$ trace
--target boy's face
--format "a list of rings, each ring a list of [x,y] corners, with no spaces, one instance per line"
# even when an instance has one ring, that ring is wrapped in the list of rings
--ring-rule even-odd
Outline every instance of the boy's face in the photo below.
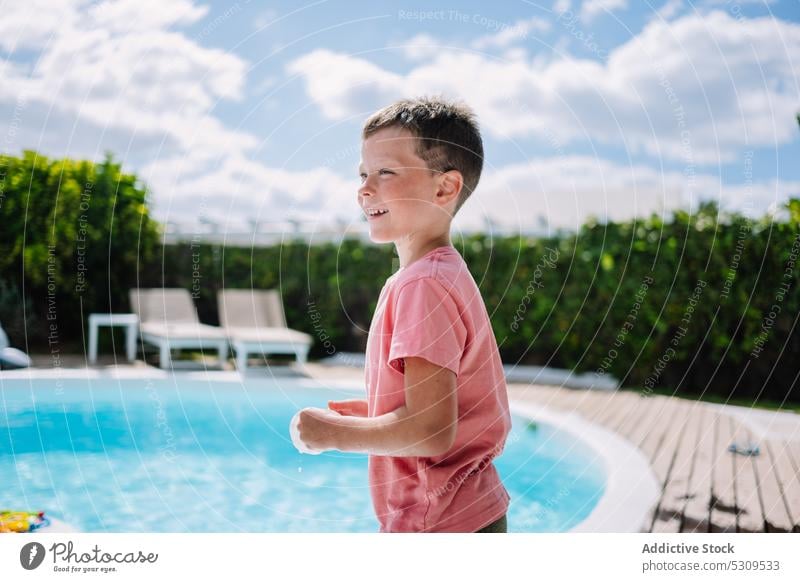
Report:
[[[424,161],[416,153],[416,137],[405,129],[394,127],[389,127],[380,130],[363,141],[359,171],[362,184],[358,191],[359,204],[366,215],[370,228],[370,238],[375,242],[393,242],[434,231],[449,223],[452,216],[452,199],[436,195],[440,190],[443,174],[432,172]]]

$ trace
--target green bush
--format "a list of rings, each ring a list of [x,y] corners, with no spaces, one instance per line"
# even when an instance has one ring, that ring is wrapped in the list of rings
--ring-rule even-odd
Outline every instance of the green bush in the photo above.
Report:
[[[27,150],[21,157],[0,155],[0,218],[4,227],[0,230],[0,276],[5,283],[2,306],[4,320],[25,315],[28,342],[34,349],[47,347],[53,352],[63,346],[80,346],[83,321],[91,311],[104,312],[127,309],[127,289],[137,285],[140,272],[147,274],[155,258],[159,242],[159,225],[149,217],[146,191],[132,174],[123,173],[120,166],[109,156],[100,165],[86,161],[52,160]],[[10,331],[12,342],[22,344],[18,321]]]
[[[789,203],[790,219],[780,222],[721,214],[713,203],[702,206],[697,213],[678,212],[667,222],[658,217],[621,223],[586,223],[578,233],[543,239],[478,235],[454,241],[465,259],[483,295],[503,358],[508,363],[539,364],[611,375],[646,394],[667,387],[685,394],[713,394],[726,397],[800,401],[794,386],[799,369],[800,335],[795,325],[800,308],[797,267],[786,270],[792,254],[796,261],[800,245],[800,201]],[[338,351],[363,350],[380,289],[392,269],[393,248],[347,240],[339,244],[308,245],[299,241],[265,249],[181,245],[164,248],[165,284],[192,288],[192,252],[202,278],[197,301],[202,319],[216,323],[216,291],[221,288],[281,288],[289,325],[315,336],[314,357]],[[781,310],[771,322],[768,314],[776,301]],[[783,285],[787,290],[776,299]]]

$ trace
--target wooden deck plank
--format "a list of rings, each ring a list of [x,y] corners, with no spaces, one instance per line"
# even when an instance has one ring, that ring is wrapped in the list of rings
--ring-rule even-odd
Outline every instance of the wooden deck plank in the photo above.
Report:
[[[766,522],[759,496],[754,463],[754,457],[734,454],[736,495],[736,504],[739,509],[737,520],[737,530],[741,532],[763,532],[766,528]],[[745,444],[753,440],[749,430],[737,420],[733,419],[734,425],[734,441],[741,444]]]
[[[615,419],[624,414],[630,405],[630,400],[627,394],[622,392],[606,393],[602,396],[598,408],[592,416],[586,418],[608,429]]]
[[[661,511],[660,502],[663,497],[663,487],[676,450],[686,433],[687,423],[692,417],[686,413],[687,406],[685,402],[672,398],[673,402],[667,404],[666,408],[656,420],[652,430],[648,433],[640,446],[640,450],[649,458],[653,470],[662,488],[662,496],[648,514],[647,519],[651,523],[650,531],[657,532],[678,532],[679,522],[678,516],[667,511]]]
[[[739,514],[739,531],[791,531],[792,525],[774,469],[766,451],[753,456],[735,454],[737,470],[736,504],[745,510]],[[751,443],[759,444],[748,427],[736,421],[735,441],[741,444]]]
[[[653,426],[653,430],[641,444],[640,448],[650,460],[652,464],[663,449],[667,448],[667,454],[671,454],[684,430],[686,422],[689,418],[692,405],[684,401],[675,399],[671,408],[662,415]]]
[[[620,434],[631,443],[638,445],[638,442],[635,436],[642,427],[648,426],[659,414],[659,410],[650,399],[640,396],[636,411],[632,417],[626,420],[620,428]]]
[[[653,464],[653,468],[662,483],[662,494],[658,511],[658,518],[665,519],[668,515],[670,523],[675,522],[675,532],[680,531],[680,520],[690,490],[691,478],[695,468],[696,455],[699,442],[702,438],[705,410],[699,409],[687,415],[686,422],[680,431],[682,435],[676,447],[671,451],[663,449]],[[666,457],[671,453],[671,459]]]
[[[724,467],[718,455],[718,447],[717,443],[720,420],[720,416],[715,410],[706,410],[703,422],[703,427],[699,435],[694,458],[695,466],[685,504],[682,510],[682,522],[681,531],[690,533],[699,532],[708,532],[711,528],[711,503],[714,474]]]
[[[726,450],[733,439],[733,420],[725,414],[719,414],[715,424],[716,434],[713,461],[712,493],[710,502],[712,531],[721,532],[735,532],[736,528],[738,507],[736,505],[735,464],[734,455]]]
[[[760,441],[760,455],[753,460],[756,471],[756,478],[765,519],[767,532],[778,532],[782,533],[791,532],[793,528],[792,514],[784,495],[784,491],[771,449],[770,439],[765,438]]]
[[[764,444],[764,448],[774,470],[782,495],[791,526],[790,531],[800,532],[800,476],[793,465],[788,446],[785,441],[768,439]]]
[[[714,459],[716,444],[716,427],[719,421],[719,412],[704,405],[693,456],[692,469],[687,482],[687,491],[684,497],[684,504],[681,510],[681,532],[709,532],[711,528],[710,513],[710,505],[713,476]]]
[[[598,394],[593,391],[586,391],[581,398],[577,399],[574,403],[574,410],[580,414],[586,419],[593,422],[599,416],[607,413],[612,407],[613,398],[605,394]]]
[[[652,441],[652,448],[654,448],[658,441],[665,433],[669,428],[672,422],[672,417],[676,409],[680,407],[680,403],[675,399],[667,397],[656,397],[652,403],[653,413],[646,423],[642,423],[632,432],[630,440],[636,446],[645,453],[648,458],[652,458],[644,448],[647,443]],[[655,397],[649,397],[648,400],[650,400]]]
[[[652,515],[654,510],[648,515],[648,519],[651,520],[651,524],[649,528],[644,530],[644,532],[655,533],[678,533],[680,526],[680,520],[678,515],[670,513],[668,515],[662,510],[658,510],[655,521],[652,520]]]
[[[790,441],[786,441],[786,447],[787,453],[791,460],[797,475],[800,475],[800,441],[796,440],[792,440]]]
[[[583,396],[580,391],[564,388],[556,388],[543,404],[557,409],[563,411],[574,411],[577,403]]]
[[[606,425],[607,429],[613,431],[622,437],[622,427],[638,414],[641,409],[641,398],[636,395],[628,395],[619,408],[618,413],[612,417],[608,418]]]
[[[793,470],[793,478],[787,478],[787,481],[791,488],[787,496],[792,500],[797,500],[797,502],[792,501],[793,514],[796,520],[800,511],[800,481],[800,442],[796,441],[784,441],[785,446],[784,450],[789,461],[789,465]],[[800,522],[795,521],[795,530],[800,531]]]
[[[675,430],[671,430],[660,448],[651,462],[651,466],[663,488],[668,487],[671,475],[678,467],[679,474],[684,478],[683,484],[685,485],[696,445],[698,426],[702,419],[702,410],[691,412],[676,419]],[[676,457],[682,454],[681,460]]]
[[[624,402],[624,398],[616,394],[609,394],[603,396],[597,403],[595,408],[589,416],[586,416],[587,419],[600,425],[607,426],[609,419],[617,415]]]
[[[534,403],[538,405],[547,407],[557,411],[565,409],[566,389],[560,388],[549,388],[530,386],[513,385],[509,387],[509,396],[513,399],[518,401]]]

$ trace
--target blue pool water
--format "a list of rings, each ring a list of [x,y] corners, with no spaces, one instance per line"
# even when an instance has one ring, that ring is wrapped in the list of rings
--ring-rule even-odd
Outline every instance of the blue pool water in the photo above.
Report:
[[[362,455],[328,453],[317,456],[300,455],[292,445],[288,433],[288,421],[300,407],[326,405],[327,400],[358,397],[351,392],[297,386],[297,380],[232,382],[145,380],[0,380],[0,508],[43,510],[85,532],[377,532],[367,485],[367,458]],[[516,417],[504,454],[495,462],[512,499],[509,515],[509,532],[566,531],[587,517],[601,496],[606,482],[597,456],[581,442],[544,424],[529,428],[527,420]]]

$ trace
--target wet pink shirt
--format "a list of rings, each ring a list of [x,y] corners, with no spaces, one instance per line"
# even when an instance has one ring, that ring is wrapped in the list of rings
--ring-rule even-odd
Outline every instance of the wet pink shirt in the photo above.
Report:
[[[498,519],[508,510],[509,497],[492,462],[501,452],[511,426],[504,373],[488,315],[476,284],[460,254],[453,247],[439,247],[390,277],[382,289],[370,329],[367,346],[366,375],[369,416],[379,416],[405,405],[404,357],[421,357],[436,365],[450,369],[457,375],[458,423],[455,443],[447,453],[435,457],[405,457],[369,456],[369,479],[374,508],[383,532],[473,532]]]

